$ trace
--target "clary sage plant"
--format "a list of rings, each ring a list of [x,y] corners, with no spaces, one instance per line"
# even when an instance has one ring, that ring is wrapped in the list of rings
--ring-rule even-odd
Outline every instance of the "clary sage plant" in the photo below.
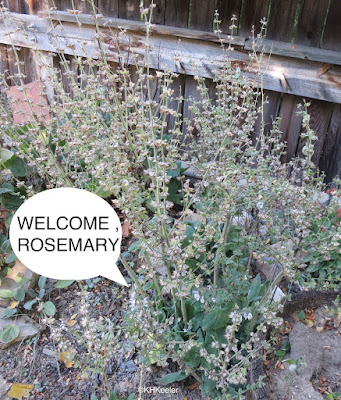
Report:
[[[322,207],[319,198],[323,185],[322,178],[311,161],[316,137],[309,125],[308,104],[303,104],[298,111],[302,114],[304,145],[301,156],[284,165],[280,160],[287,147],[280,139],[277,119],[268,135],[264,133],[263,107],[266,101],[263,88],[230,62],[229,55],[233,48],[222,49],[227,61],[215,79],[215,95],[210,97],[204,78],[195,77],[200,95],[196,101],[187,99],[192,117],[190,121],[182,121],[181,111],[184,99],[173,90],[178,76],[174,72],[151,70],[149,63],[149,48],[145,48],[145,62],[136,64],[134,68],[125,65],[123,57],[117,65],[107,61],[104,54],[98,59],[74,57],[73,63],[78,69],[70,69],[69,59],[60,54],[63,73],[46,64],[54,96],[48,108],[49,118],[38,118],[31,107],[30,123],[14,123],[12,113],[8,105],[1,106],[1,128],[6,145],[19,156],[27,160],[31,174],[44,183],[46,189],[63,186],[71,186],[92,191],[105,198],[130,221],[135,242],[121,255],[121,262],[132,283],[127,318],[127,328],[139,352],[141,363],[166,366],[170,360],[177,362],[179,371],[163,379],[168,383],[184,379],[191,374],[200,384],[203,394],[220,399],[244,398],[246,392],[261,384],[248,382],[248,373],[253,359],[270,345],[257,334],[271,326],[279,327],[282,321],[278,314],[280,307],[272,298],[276,286],[281,282],[306,288],[318,285],[335,286],[339,284],[341,237],[339,219],[336,215],[340,193],[337,185],[329,206]],[[272,279],[263,280],[253,264],[255,255],[260,256],[277,267]],[[152,5],[141,12],[149,34],[153,9]],[[253,67],[260,65],[262,54],[254,52],[249,56]],[[26,93],[19,60],[17,78],[22,83],[21,90]],[[35,193],[35,182],[27,183],[27,193]],[[257,120],[261,131],[256,136],[254,131]],[[64,90],[62,79],[68,81],[69,91]],[[6,90],[7,84],[3,75],[2,85]],[[322,267],[325,271],[321,280],[319,272]],[[132,262],[131,253],[137,255]],[[323,244],[319,241],[323,232]]]

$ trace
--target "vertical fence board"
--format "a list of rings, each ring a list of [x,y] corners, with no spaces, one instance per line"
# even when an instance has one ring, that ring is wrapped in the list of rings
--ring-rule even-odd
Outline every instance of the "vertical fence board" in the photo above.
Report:
[[[197,0],[192,2],[191,10],[190,25],[189,27],[192,29],[196,29],[204,31],[213,31],[213,24],[215,4],[215,0]]]
[[[268,39],[284,41],[291,42],[293,27],[294,27],[295,17],[298,1],[299,0],[277,0],[273,1],[272,0],[267,35]]]
[[[217,9],[219,13],[219,18],[221,21],[220,29],[225,33],[229,33],[230,31],[229,27],[231,26],[231,18],[234,14],[237,18],[237,22],[236,20],[234,24],[238,27],[240,14],[241,12],[242,0],[217,0]],[[234,30],[234,34],[238,34],[236,30]]]
[[[74,3],[75,9],[82,11],[84,13],[88,14],[93,13],[93,9],[92,5],[89,1],[85,0],[74,0]],[[93,0],[96,8],[98,4],[97,1],[97,0]]]
[[[190,28],[205,31],[213,31],[213,26],[214,10],[215,2],[212,0],[197,0],[193,1],[191,9],[191,15]],[[185,99],[183,111],[183,118],[186,119],[186,118],[191,119],[191,112],[189,108],[190,104],[190,98],[197,99],[199,94],[197,90],[198,85],[193,76],[186,76],[185,85],[184,97]],[[185,133],[187,129],[187,124],[184,123],[181,130]],[[211,85],[214,83],[212,81]]]
[[[329,0],[319,0],[318,2],[315,0],[305,0],[301,11],[300,16],[298,23],[298,27],[296,35],[295,42],[299,44],[317,47],[319,46],[320,40],[324,25],[326,15],[328,10]]]
[[[328,132],[324,144],[322,153],[322,157],[320,159],[319,168],[326,173],[326,179],[325,179],[327,183],[331,182],[333,178],[337,175],[341,178],[341,114],[341,104],[337,104],[334,108],[329,127]]]
[[[165,5],[165,25],[167,25],[184,28],[188,27],[189,12],[190,0],[166,0]],[[173,98],[169,105],[171,109],[177,110],[178,101],[179,97],[185,95],[185,75],[180,74],[178,78],[174,80],[172,87],[174,91]],[[174,117],[169,116],[167,123],[168,123],[168,131],[174,129]],[[184,102],[183,101],[178,112],[183,113]]]
[[[118,9],[118,14],[119,18],[134,20],[140,20],[140,11],[139,7],[140,3],[138,0],[119,0]]]
[[[155,4],[155,8],[153,9],[152,18],[152,23],[157,24],[164,25],[165,23],[165,10],[166,6],[165,5],[167,0],[155,0],[153,3]]]
[[[308,112],[310,116],[310,126],[314,131],[318,138],[314,144],[314,154],[311,160],[318,166],[321,154],[326,136],[331,116],[332,109],[333,107],[332,103],[317,100],[313,99],[308,99],[311,104],[309,108],[308,107]],[[298,145],[297,151],[297,155],[302,156],[302,151],[303,147],[306,143],[306,139],[300,138]]]
[[[242,15],[242,18],[240,22],[240,36],[250,36],[251,34],[252,26],[255,26],[255,34],[259,33],[261,28],[260,20],[264,18],[267,19],[268,10],[269,4],[269,0],[244,0]]]
[[[1,74],[4,74],[4,79],[7,83],[8,81],[7,77],[8,75],[8,67],[9,69],[8,63],[7,50],[7,46],[5,45],[0,45],[0,70]],[[6,101],[5,89],[1,86],[0,87],[0,102],[3,102],[4,105]],[[1,136],[0,139],[1,141]]]
[[[57,6],[57,10],[66,11],[68,9],[72,9],[72,0],[52,0],[52,1],[55,5],[56,8]]]
[[[18,13],[27,14],[29,13],[29,6],[27,2],[22,0],[5,0],[4,2],[4,6],[9,9],[9,11]]]
[[[109,1],[105,0],[98,0],[98,4],[99,12],[101,13],[105,16],[114,17],[112,18],[117,18],[119,14],[118,9],[118,0],[113,0]]]
[[[281,93],[270,91],[265,90],[264,93],[266,99],[267,97],[267,101],[264,105],[263,109],[264,129],[264,134],[267,136],[272,128],[273,122],[276,120],[280,104]],[[262,121],[262,117],[260,114],[257,119],[254,127],[254,131],[252,135],[252,140],[255,144],[260,133]]]
[[[331,0],[330,6],[326,22],[326,25],[322,41],[322,47],[331,50],[340,51],[341,26],[341,0]]]
[[[302,117],[296,115],[297,105],[303,101],[300,97],[286,94],[284,94],[280,107],[279,116],[281,119],[279,126],[279,128],[282,133],[281,140],[287,142],[286,154],[283,155],[282,160],[284,162],[288,162],[295,156],[301,130]]]
[[[165,5],[165,25],[176,26],[176,27],[187,28],[188,26],[189,12],[190,0],[166,0]]]

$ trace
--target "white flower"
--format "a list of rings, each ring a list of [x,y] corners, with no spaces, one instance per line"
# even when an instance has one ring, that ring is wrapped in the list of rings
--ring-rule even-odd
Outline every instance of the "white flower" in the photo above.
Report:
[[[194,299],[197,301],[201,300],[200,299],[200,295],[198,291],[193,291]]]

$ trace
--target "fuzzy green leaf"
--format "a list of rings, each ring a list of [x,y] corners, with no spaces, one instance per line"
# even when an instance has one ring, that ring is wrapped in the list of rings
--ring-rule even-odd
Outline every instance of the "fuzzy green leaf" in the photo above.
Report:
[[[44,310],[47,316],[51,316],[51,317],[55,315],[56,311],[56,307],[55,306],[51,301],[48,301],[44,303]]]
[[[4,343],[9,343],[11,342],[18,337],[20,333],[20,329],[17,326],[13,325],[7,325],[5,326],[0,331],[0,341]]]
[[[188,376],[189,375],[185,372],[183,371],[180,371],[176,372],[170,373],[161,378],[161,382],[167,384],[173,383],[174,382],[181,381],[187,378]]]

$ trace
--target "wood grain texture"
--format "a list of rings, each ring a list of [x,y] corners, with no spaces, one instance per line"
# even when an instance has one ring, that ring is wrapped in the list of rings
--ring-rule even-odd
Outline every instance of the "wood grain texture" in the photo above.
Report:
[[[285,42],[263,39],[259,49],[265,53],[279,55],[289,57],[341,65],[341,52],[321,49],[303,45],[294,45]],[[222,42],[227,43],[231,42],[230,36],[223,34],[219,36],[212,32],[208,32],[197,30],[191,30],[168,25],[159,25],[157,24],[152,26],[152,32],[157,34],[175,36],[181,38],[187,38],[218,43]],[[146,32],[146,26],[143,22],[126,20],[114,18],[103,18],[98,20],[99,27],[112,27],[114,28],[121,27],[128,30],[139,32]],[[38,13],[42,17],[47,17],[54,20],[76,23],[78,20],[85,25],[94,25],[93,16],[84,14],[75,16],[66,12],[45,12]],[[252,41],[247,39],[243,36],[233,36],[233,42],[235,46],[243,46],[245,50],[253,50]],[[174,20],[169,22],[174,25]],[[181,22],[185,23],[185,19]]]
[[[302,117],[295,114],[297,110],[297,105],[302,102],[302,98],[295,96],[290,96],[285,94],[282,99],[280,107],[279,116],[281,119],[279,126],[279,129],[282,133],[281,140],[287,143],[286,153],[282,157],[282,162],[287,162],[291,160],[295,155],[300,136],[302,121]]]
[[[330,122],[326,138],[323,146],[322,155],[320,159],[319,166],[320,170],[324,171],[326,175],[325,181],[329,184],[336,175],[341,176],[341,111],[341,105],[337,104],[334,108]]]
[[[319,47],[320,40],[324,25],[325,20],[327,13],[330,0],[304,0],[303,6],[300,15],[298,22],[298,26],[296,35],[295,39],[295,43],[306,45],[308,46]]]
[[[212,32],[190,29],[192,30],[176,27],[174,26],[153,24],[151,30],[152,33],[166,35],[175,36],[181,38],[188,38],[196,40],[208,41],[216,43],[230,43],[231,39],[229,35],[218,35]],[[102,18],[98,20],[98,26],[103,27],[122,28],[131,31],[142,32],[146,32],[146,23],[139,21],[135,21],[118,18]],[[41,17],[63,22],[77,23],[78,21],[84,25],[94,25],[94,18],[90,15],[81,14],[77,16],[64,12],[50,12],[44,11],[37,14]],[[244,45],[246,38],[237,36],[233,38],[233,43],[236,45]]]
[[[314,153],[312,159],[315,165],[318,165],[327,133],[333,107],[332,103],[325,102],[312,99],[305,99],[311,103],[310,107],[308,108],[308,112],[310,116],[310,126],[314,131],[318,139],[314,143]],[[301,139],[300,137],[296,154],[302,156],[302,149],[306,143],[306,139]]]
[[[93,8],[91,3],[87,0],[73,0],[74,2],[75,9],[79,10],[84,13],[93,13]],[[95,7],[99,6],[97,0],[93,0]]]
[[[54,5],[57,9],[58,10],[66,11],[68,9],[72,9],[72,0],[51,0]]]
[[[178,78],[175,79],[172,85],[172,88],[174,91],[172,98],[172,99],[169,104],[169,108],[179,112],[181,114],[183,114],[184,108],[184,102],[179,103],[179,98],[185,96],[185,81],[186,77],[184,75],[180,74],[179,74]],[[167,119],[167,129],[170,130],[176,128],[175,123],[175,117],[171,115],[169,115]],[[182,120],[182,118],[180,118],[180,123]],[[181,129],[181,125],[179,128]]]
[[[213,30],[213,23],[215,7],[215,0],[196,0],[192,2],[191,10],[190,23],[189,28],[194,29],[212,32]]]
[[[190,0],[166,0],[165,7],[165,25],[175,26],[181,28],[188,28],[189,12]]]
[[[273,0],[271,4],[271,8],[269,21],[267,34],[267,38],[270,39],[291,42],[293,28],[294,27],[295,17],[298,0]]]
[[[264,127],[264,135],[268,135],[271,129],[272,129],[273,123],[277,118],[280,104],[281,97],[281,93],[265,90],[264,93],[265,98],[264,101],[263,113]],[[252,140],[254,144],[258,138],[261,130],[262,124],[262,117],[260,114],[257,119],[254,127],[254,131],[252,135]],[[261,107],[261,98],[258,104]]]
[[[334,102],[341,102],[341,67],[335,66],[326,73],[320,74],[321,63],[275,56],[271,56],[270,60],[264,58],[261,68],[264,72],[263,79],[263,85],[264,89],[303,96]],[[176,37],[153,33],[149,39],[150,53],[150,68],[163,70],[168,69],[175,72],[193,76],[197,75],[207,78],[212,79],[218,74],[220,69],[226,62],[226,58],[219,44],[188,39],[184,39],[179,43]],[[98,43],[94,38],[94,27],[88,26],[82,26],[82,40],[79,40],[79,28],[77,24],[72,23],[54,26],[53,35],[45,33],[50,29],[49,21],[33,16],[12,13],[10,21],[10,29],[27,24],[34,23],[35,29],[33,42],[21,29],[9,37],[6,27],[0,24],[0,43],[9,44],[13,40],[17,46],[32,48],[38,50],[57,52],[84,57],[99,58],[101,54]],[[117,48],[116,36],[119,30],[102,29],[103,44],[102,46],[109,61],[118,62],[122,54],[128,64],[134,63],[133,56],[143,61],[145,56],[146,38],[144,33],[130,32],[119,36],[119,42],[120,52]],[[249,78],[260,82],[260,77],[255,66],[247,71],[249,59],[248,54],[242,49],[238,49],[236,45],[234,50],[229,56],[233,66],[239,66]],[[178,61],[174,62],[176,56]]]
[[[141,16],[139,6],[141,1],[137,0],[118,0],[118,17],[126,19],[139,21]]]
[[[340,51],[341,26],[341,0],[331,0],[330,6],[326,22],[326,25],[323,37],[322,44],[322,48],[333,50]]]
[[[241,22],[240,20],[241,25],[239,34],[243,36],[250,36],[252,27],[254,25],[256,34],[260,32],[261,26],[260,22],[263,18],[267,19],[269,3],[269,0],[244,0],[243,4],[242,17]]]
[[[155,24],[159,24],[164,25],[165,23],[165,17],[166,1],[168,0],[154,0],[153,2],[155,6],[155,7],[152,12],[152,23]]]
[[[264,39],[262,43],[258,52],[262,51],[267,54],[271,54],[300,59],[304,60],[308,60],[317,61],[337,65],[341,65],[341,52],[316,48],[309,46],[301,45],[297,44],[293,45],[289,43]],[[247,40],[245,44],[244,48],[251,51],[252,49],[252,44],[251,40]]]
[[[4,75],[3,79],[8,83],[8,75],[9,71],[7,51],[7,46],[3,45],[0,44],[0,73]],[[0,102],[4,104],[6,100],[5,88],[1,85],[0,88]],[[0,144],[1,142],[1,137],[0,139]]]
[[[232,23],[231,19],[234,14],[238,20],[233,23],[238,27],[240,17],[242,4],[242,0],[217,0],[217,4],[216,7],[219,13],[219,18],[221,21],[220,29],[225,33],[230,33],[230,27]],[[238,34],[236,28],[234,31],[234,35]]]
[[[118,0],[109,0],[111,1],[105,0],[98,0],[98,6],[99,12],[105,16],[111,17],[118,18],[119,11],[118,4]]]
[[[29,12],[29,6],[27,2],[22,0],[6,0],[3,2],[5,7],[9,9],[9,11],[19,13],[28,14]]]

